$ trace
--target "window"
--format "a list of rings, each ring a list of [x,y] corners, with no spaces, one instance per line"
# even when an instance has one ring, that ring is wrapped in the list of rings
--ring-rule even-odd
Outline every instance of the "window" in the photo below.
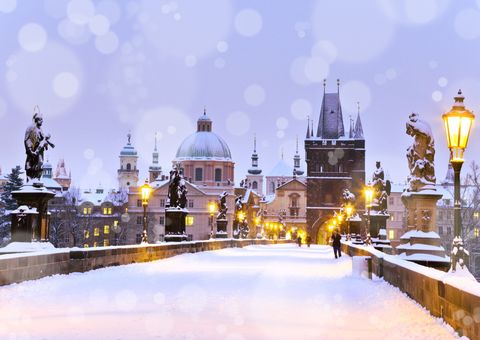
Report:
[[[165,199],[160,199],[160,207],[165,207]]]
[[[271,187],[271,191],[272,193],[275,192],[275,184],[273,181],[270,183]]]
[[[140,233],[137,233],[136,236],[136,243],[139,244],[141,243],[142,238]]]
[[[84,248],[89,248],[89,245],[88,244],[84,244]]]
[[[104,234],[109,234],[109,225],[104,225]]]
[[[394,197],[389,197],[389,205],[394,205],[395,202]]]
[[[295,197],[291,197],[291,207],[295,207],[294,208],[298,207],[298,197],[294,196]]]
[[[127,163],[126,168],[127,171],[130,171],[131,169],[131,164],[129,163]]]
[[[142,207],[142,201],[143,200],[139,199],[137,201],[137,207]]]
[[[203,169],[201,168],[195,168],[195,181],[202,181],[203,179]]]
[[[439,213],[439,220],[443,220],[444,218],[444,213],[445,212],[441,211]]]
[[[139,225],[141,225],[143,221],[143,220],[142,216],[137,216],[136,224]]]
[[[165,226],[165,218],[164,216],[160,216],[159,219],[159,224],[163,226],[164,224]]]
[[[103,210],[103,214],[106,215],[111,215],[112,213],[112,208],[110,207],[104,207]]]
[[[439,234],[442,235],[443,235],[443,227],[441,226],[437,227],[439,228]]]
[[[94,229],[94,236],[99,236],[100,234],[99,229],[100,228],[96,227]]]
[[[87,239],[89,238],[89,231],[88,230],[84,230],[84,238]]]
[[[104,240],[103,242],[103,246],[109,246],[109,240]]]
[[[451,227],[447,227],[447,235],[451,235]]]
[[[195,200],[191,199],[189,200],[188,201],[188,207],[190,208],[194,208],[194,201]]]
[[[114,220],[113,226],[116,227],[117,227],[119,222],[117,221],[119,220]]]
[[[93,247],[97,247],[97,242],[94,242],[93,245]]]
[[[216,169],[215,170],[215,182],[221,182],[222,180],[222,169],[218,168]]]
[[[193,216],[187,215],[185,218],[185,222],[186,226],[192,226],[194,223],[194,218]]]
[[[393,230],[389,230],[389,239],[391,240],[395,238],[395,231]]]
[[[253,181],[252,184],[252,189],[258,189],[258,183],[255,181]]]
[[[92,208],[90,207],[84,207],[83,210],[83,214],[86,215],[91,214],[92,212]]]

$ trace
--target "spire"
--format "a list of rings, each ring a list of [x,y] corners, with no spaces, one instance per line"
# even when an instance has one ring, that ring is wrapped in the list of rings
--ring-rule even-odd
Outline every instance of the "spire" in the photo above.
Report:
[[[154,150],[152,154],[152,165],[158,165],[159,155],[157,148],[157,133],[155,133],[155,139]]]
[[[324,92],[316,136],[323,139],[338,139],[345,135],[343,120],[342,109],[340,101],[339,88],[341,80],[337,79],[337,93],[328,93]]]
[[[353,119],[351,115],[349,115],[350,126],[349,131],[349,137],[350,139],[354,138],[354,124]]]
[[[252,162],[252,166],[251,167],[248,171],[249,174],[253,175],[257,175],[261,173],[263,171],[259,168],[258,167],[258,157],[259,159],[256,149],[256,134],[254,134],[253,152],[251,158]]]
[[[310,136],[310,119],[308,115],[307,118],[307,127],[306,138],[307,140]]]
[[[354,133],[353,137],[356,139],[364,139],[364,136],[363,129],[360,117],[360,102],[357,102],[357,119],[355,124]]]
[[[294,162],[294,166],[293,173],[294,177],[298,175],[303,175],[304,171],[303,172],[300,168],[300,161],[301,159],[299,154],[298,145],[298,134],[296,137],[296,152],[293,158]]]
[[[281,151],[281,160],[284,160],[284,150],[282,146]]]
[[[311,119],[311,126],[310,133],[311,131],[310,137],[314,138],[313,137],[313,119]]]
[[[154,137],[155,141],[154,148],[154,152],[157,152],[157,132],[155,132],[155,136]]]
[[[206,105],[204,105],[204,116],[206,116]]]
[[[152,163],[149,167],[149,180],[150,182],[154,182],[156,180],[161,177],[162,172],[162,168],[159,164],[159,155],[157,145],[157,133],[155,133],[155,137],[154,138],[155,142],[154,146],[154,150],[152,154]]]
[[[445,178],[442,183],[442,185],[453,185],[454,183],[454,173],[453,168],[451,163],[449,161],[447,172]]]
[[[296,154],[298,154],[298,134],[296,137]]]
[[[326,78],[324,78],[323,83],[323,87],[324,91],[323,92],[325,96],[326,88],[326,80],[327,82]]]
[[[131,132],[130,130],[127,135],[127,144],[130,145],[131,143],[131,135],[132,137]]]

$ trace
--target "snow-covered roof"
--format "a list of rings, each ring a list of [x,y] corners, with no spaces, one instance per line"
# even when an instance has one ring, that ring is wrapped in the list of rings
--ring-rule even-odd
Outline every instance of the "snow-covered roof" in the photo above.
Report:
[[[425,232],[417,230],[412,230],[407,232],[400,237],[401,240],[405,240],[409,239],[413,237],[418,238],[425,238],[436,239],[440,239],[440,237],[437,233],[433,231]]]
[[[58,182],[51,178],[42,176],[41,179],[41,181],[47,189],[51,189],[60,190],[62,189],[62,187]]]
[[[419,250],[438,251],[445,251],[445,249],[441,246],[437,246],[425,244],[421,244],[417,243],[412,245],[407,243],[408,244],[403,244],[396,247],[396,249],[405,250]]]
[[[275,194],[269,194],[271,195],[267,195],[263,197],[262,201],[266,203],[267,204],[272,203],[276,196]]]
[[[293,175],[293,166],[290,165],[282,159],[277,162],[277,163],[271,171],[268,176],[277,177],[292,177]]]
[[[209,131],[197,131],[185,139],[177,150],[175,161],[188,160],[231,160],[231,153],[227,143],[219,136],[213,132]]]
[[[110,194],[102,189],[100,190],[86,190],[82,192],[81,193],[78,202],[80,204],[87,202],[89,202],[93,204],[94,205],[101,205],[103,202],[108,201],[107,198]]]
[[[429,254],[418,253],[409,255],[407,255],[403,253],[397,256],[402,259],[410,261],[421,261],[436,262],[449,263],[451,259],[447,256],[443,257],[435,255]]]

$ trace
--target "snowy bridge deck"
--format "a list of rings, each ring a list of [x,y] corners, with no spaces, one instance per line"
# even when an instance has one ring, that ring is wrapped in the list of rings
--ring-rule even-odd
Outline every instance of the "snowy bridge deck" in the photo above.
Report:
[[[347,255],[336,261],[330,247],[299,248],[290,244],[284,245],[256,246],[182,255],[160,261],[101,269],[80,274],[60,275],[8,286],[0,287],[0,337],[22,337],[52,339],[144,339],[153,338],[184,339],[432,339],[446,339],[455,338],[450,327],[444,325],[395,288],[380,280],[371,280],[352,276],[352,261]]]

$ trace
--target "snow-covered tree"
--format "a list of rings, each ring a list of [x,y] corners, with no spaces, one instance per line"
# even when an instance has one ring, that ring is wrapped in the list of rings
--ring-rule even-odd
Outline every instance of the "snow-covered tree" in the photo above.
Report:
[[[9,212],[17,208],[17,204],[16,200],[12,196],[12,192],[20,189],[23,184],[23,180],[21,176],[22,172],[20,166],[16,166],[16,167],[12,169],[11,173],[7,175],[7,181],[3,187],[3,191],[0,197],[0,245],[1,245],[9,241],[10,237],[11,222]]]

